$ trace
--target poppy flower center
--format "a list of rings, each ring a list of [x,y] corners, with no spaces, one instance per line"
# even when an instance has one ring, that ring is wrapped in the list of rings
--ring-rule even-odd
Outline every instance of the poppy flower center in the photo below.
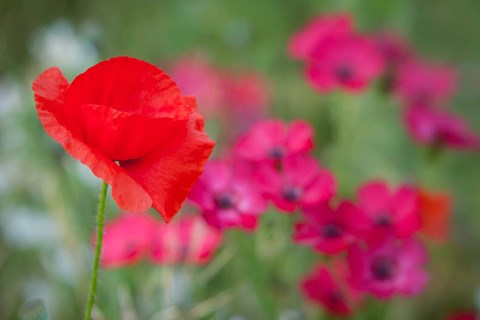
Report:
[[[379,280],[383,281],[391,279],[394,275],[395,274],[396,264],[394,260],[392,258],[388,257],[377,257],[373,262],[371,266],[371,270],[375,278]]]
[[[289,187],[284,190],[282,195],[285,200],[292,202],[299,200],[301,196],[301,191],[298,189],[293,187]]]
[[[235,202],[232,195],[228,194],[220,194],[215,197],[215,203],[218,208],[224,210],[231,209],[235,206]]]
[[[388,227],[392,226],[393,222],[391,216],[387,213],[382,213],[375,218],[375,226],[382,227]]]
[[[324,237],[328,239],[332,239],[337,238],[340,236],[341,236],[342,232],[341,228],[337,225],[332,223],[323,226],[321,232]]]
[[[352,67],[347,64],[340,64],[335,70],[335,74],[339,81],[344,82],[351,80],[354,74],[354,69],[353,71]]]

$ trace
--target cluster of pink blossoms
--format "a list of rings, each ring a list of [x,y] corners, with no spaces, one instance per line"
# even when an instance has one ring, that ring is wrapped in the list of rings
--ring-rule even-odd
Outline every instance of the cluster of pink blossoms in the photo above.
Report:
[[[258,226],[259,216],[265,213],[269,202],[281,212],[298,215],[299,219],[292,236],[293,241],[301,245],[311,246],[316,252],[332,256],[343,257],[341,274],[334,273],[327,265],[321,265],[303,281],[303,290],[307,296],[327,307],[332,313],[345,314],[352,312],[354,304],[358,304],[365,293],[369,293],[379,298],[388,298],[396,294],[412,295],[421,292],[429,279],[425,269],[427,254],[424,248],[414,237],[422,228],[419,194],[415,188],[404,186],[392,191],[384,181],[371,181],[359,187],[357,201],[341,200],[335,202],[337,183],[332,173],[320,165],[310,152],[313,148],[313,132],[310,126],[302,121],[294,121],[289,124],[272,119],[259,122],[238,138],[228,157],[208,162],[203,174],[192,189],[188,199],[198,207],[206,222],[220,230],[236,228],[252,231]]]
[[[100,262],[103,267],[111,268],[132,265],[143,259],[147,259],[153,264],[178,264],[182,263],[198,265],[207,263],[221,243],[223,235],[215,229],[210,227],[198,216],[186,216],[180,217],[168,224],[158,220],[147,213],[122,213],[113,220],[106,223]],[[92,242],[94,245],[96,241],[94,237]]]
[[[378,37],[377,41],[389,67],[388,81],[392,82],[394,93],[404,105],[404,122],[409,133],[418,143],[431,147],[447,147],[459,149],[480,149],[480,137],[470,129],[467,123],[461,118],[453,114],[443,106],[454,95],[457,85],[456,72],[452,67],[434,64],[425,61],[417,56],[404,41],[397,36],[384,34]]]
[[[242,69],[242,72],[233,72],[219,69],[210,62],[207,58],[200,54],[193,54],[179,58],[173,65],[170,72],[172,77],[177,83],[184,94],[196,96],[200,110],[204,114],[211,117],[219,117],[228,122],[230,131],[239,131],[247,127],[265,113],[266,109],[270,102],[270,97],[268,88],[262,76],[256,72]],[[235,123],[229,122],[234,119]]]
[[[329,15],[316,17],[291,37],[288,49],[290,56],[304,62],[306,66],[306,78],[313,87],[323,93],[339,88],[352,92],[358,92],[364,89],[374,80],[382,77],[386,87],[392,90],[405,106],[404,111],[404,122],[409,133],[418,143],[432,147],[445,146],[460,149],[480,149],[480,138],[472,131],[464,120],[440,106],[451,98],[455,91],[457,83],[454,70],[447,66],[433,65],[419,58],[403,40],[391,33],[383,33],[373,36],[362,35],[355,31],[353,18],[347,13]]]

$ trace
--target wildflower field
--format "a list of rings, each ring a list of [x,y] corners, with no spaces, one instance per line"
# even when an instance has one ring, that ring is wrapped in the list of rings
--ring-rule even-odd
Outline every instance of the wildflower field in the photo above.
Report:
[[[0,0],[0,320],[92,319],[97,320],[314,320],[318,319],[391,320],[479,320],[480,311],[480,3],[472,0],[306,0],[294,1],[148,0],[132,1]]]

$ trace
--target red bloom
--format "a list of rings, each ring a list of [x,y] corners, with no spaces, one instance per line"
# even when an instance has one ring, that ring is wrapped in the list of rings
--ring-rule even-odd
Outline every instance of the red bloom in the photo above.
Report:
[[[154,218],[146,214],[138,213],[122,214],[115,219],[106,223],[105,228],[102,248],[100,262],[103,267],[119,267],[133,264],[137,262],[150,252],[152,240],[156,231],[157,222]],[[96,240],[94,236],[92,243],[95,244]]]
[[[424,190],[419,190],[420,212],[422,220],[422,232],[431,238],[439,241],[447,239],[449,232],[451,211],[452,209],[452,203],[451,194],[444,192],[434,193]]]
[[[306,73],[309,80],[314,87],[322,92],[327,92],[339,87],[352,92],[363,90],[367,85],[384,71],[384,60],[374,41],[366,37],[358,35],[347,36],[331,38],[322,42],[322,45],[315,48],[310,58]]]
[[[332,174],[328,171],[322,168],[314,158],[304,155],[291,156],[286,157],[280,162],[281,166],[281,170],[279,172],[274,164],[266,164],[256,168],[256,177],[258,184],[266,198],[271,199],[278,209],[288,212],[292,212],[299,206],[303,207],[317,205],[330,199],[335,195],[336,189],[336,182]]]
[[[174,264],[178,263],[199,264],[205,264],[210,260],[222,241],[222,234],[217,230],[209,226],[199,216],[186,216],[174,221],[170,224],[158,224],[153,239],[151,258],[153,262],[161,264]]]
[[[352,292],[348,285],[341,285],[327,268],[323,266],[318,266],[311,274],[304,278],[301,284],[304,294],[312,300],[321,304],[326,307],[329,312],[339,315],[348,315],[352,313],[351,303],[352,301]]]
[[[366,235],[367,241],[373,243],[377,243],[388,237],[393,236],[399,238],[406,238],[410,236],[421,228],[421,220],[419,212],[419,207],[418,194],[413,188],[406,186],[402,186],[392,193],[384,181],[372,181],[361,186],[358,191],[359,205],[360,207],[370,219],[371,228]]]
[[[480,149],[480,137],[470,129],[467,123],[462,119],[442,109],[420,105],[408,107],[405,112],[405,124],[409,132],[415,140],[419,143],[431,146],[446,146],[458,149]]]
[[[369,292],[379,298],[389,298],[396,293],[400,293],[408,296],[420,293],[426,285],[428,281],[428,275],[423,269],[428,259],[426,249],[419,243],[412,239],[409,239],[402,242],[398,242],[391,240],[384,242],[381,246],[368,248],[367,250],[363,250],[357,245],[352,246],[349,250],[348,259],[351,275],[351,283],[354,288]]]
[[[214,144],[203,131],[203,118],[197,112],[194,98],[183,97],[175,83],[158,68],[143,61],[127,57],[119,57],[104,61],[92,67],[69,83],[58,68],[48,69],[34,81],[33,86],[38,116],[48,134],[63,146],[68,153],[89,167],[95,175],[112,185],[112,194],[119,207],[127,211],[136,212],[144,211],[153,206],[167,222],[175,215],[195,181],[201,173],[205,162],[213,149]]]
[[[298,154],[305,154],[313,148],[313,132],[311,127],[306,123],[302,121],[295,121],[288,125],[279,120],[264,120],[253,125],[249,132],[239,138],[235,146],[235,151],[236,155],[243,159],[254,162],[276,162],[286,156]]]
[[[311,21],[302,29],[300,31],[293,35],[290,41],[288,50],[290,55],[294,58],[301,59],[308,59],[316,47],[323,42],[323,41],[332,37],[340,36],[352,33],[353,25],[353,21],[349,14],[345,13],[341,13],[329,16],[320,16],[315,18]]]
[[[296,231],[294,235],[294,241],[303,244],[313,246],[317,251],[329,254],[335,254],[344,250],[356,240],[360,233],[366,225],[367,219],[359,209],[349,202],[342,202],[336,209],[332,209],[327,203],[303,210],[303,215],[306,220],[296,224]]]

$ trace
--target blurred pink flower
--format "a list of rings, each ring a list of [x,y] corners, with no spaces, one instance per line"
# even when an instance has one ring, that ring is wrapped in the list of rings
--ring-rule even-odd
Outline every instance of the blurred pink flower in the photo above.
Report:
[[[238,227],[248,230],[254,230],[257,224],[258,216],[266,210],[266,202],[260,194],[252,180],[248,171],[241,165],[235,164],[225,160],[215,160],[208,162],[202,175],[192,189],[189,198],[200,209],[205,220],[211,225],[219,229]]]
[[[395,69],[400,66],[414,58],[414,54],[412,50],[405,40],[399,35],[391,31],[384,31],[375,35],[374,39],[387,65]]]
[[[338,14],[326,15],[322,15],[317,17],[312,20],[298,32],[293,35],[289,42],[288,49],[290,56],[297,59],[309,59],[314,49],[320,45],[325,40],[331,37],[341,36],[352,33],[353,25],[353,21],[351,17],[348,13],[336,13]]]
[[[409,296],[420,293],[426,285],[428,281],[428,274],[423,269],[428,260],[427,253],[423,246],[418,242],[412,239],[408,239],[401,242],[389,240],[377,247],[371,247],[365,250],[361,249],[359,245],[354,245],[349,249],[348,256],[348,261],[351,275],[350,282],[353,287],[357,289],[369,292],[379,298],[388,298],[397,293]]]
[[[199,110],[206,114],[219,112],[220,108],[224,108],[225,93],[222,86],[222,80],[214,66],[209,63],[206,59],[198,55],[192,55],[183,57],[176,61],[170,72],[171,77],[174,79],[184,95],[189,96],[191,95],[196,97]]]
[[[336,182],[333,176],[328,170],[321,168],[316,159],[306,155],[287,156],[279,162],[281,169],[278,170],[278,164],[265,164],[255,168],[256,180],[263,194],[267,199],[272,200],[278,209],[288,212],[293,212],[297,207],[312,206],[328,200],[334,196],[336,191]]]
[[[154,263],[163,264],[174,264],[178,263],[199,264],[205,264],[211,259],[214,253],[221,244],[222,240],[222,233],[216,229],[211,227],[204,222],[203,219],[197,216],[185,216],[175,220],[169,224],[157,224],[156,230],[152,245],[151,259]]]
[[[335,209],[332,209],[330,205],[324,203],[315,207],[307,208],[302,211],[305,220],[296,224],[295,228],[294,241],[298,243],[314,247],[317,251],[329,254],[335,254],[347,249],[347,247],[355,242],[361,231],[366,225],[367,219],[359,209],[351,203],[344,201]]]
[[[351,92],[361,91],[373,80],[383,72],[385,66],[383,58],[379,50],[373,40],[364,36],[356,35],[330,38],[323,41],[321,46],[316,47],[313,51],[306,70],[308,81],[318,90],[322,92],[327,92],[339,87]]]
[[[451,98],[455,92],[457,84],[456,73],[454,69],[448,66],[443,66],[431,65],[419,60],[411,60],[409,63],[405,63],[400,69],[396,81],[396,91],[399,97],[407,104],[433,104],[446,101]]]
[[[288,125],[284,121],[271,119],[259,122],[253,125],[250,130],[243,135],[239,137],[234,148],[236,156],[249,161],[258,162],[275,162],[286,156],[297,154],[304,154],[313,149],[313,131],[309,124],[302,121],[294,121]]]
[[[460,149],[480,149],[480,137],[470,129],[467,123],[462,119],[442,109],[420,105],[415,105],[407,108],[405,112],[405,124],[409,132],[416,141],[422,144],[433,146],[445,146]]]
[[[477,320],[480,318],[476,315],[478,314],[474,311],[462,311],[464,312],[459,312],[451,315],[446,319],[448,320]]]
[[[256,116],[263,113],[270,102],[270,97],[268,88],[263,78],[258,73],[251,71],[244,71],[244,73],[228,75],[224,75],[222,83],[226,101],[224,102],[229,108],[234,110],[238,114],[242,114],[252,116]]]
[[[144,213],[122,213],[113,220],[106,223],[105,228],[103,242],[103,247],[101,252],[100,261],[102,267],[120,267],[134,264],[143,258],[150,250],[153,237],[156,231],[157,221],[149,215]],[[97,243],[94,235],[93,244]]]
[[[370,222],[370,226],[365,235],[367,242],[372,243],[378,243],[391,236],[403,239],[409,237],[421,228],[420,206],[418,194],[414,188],[407,186],[401,186],[395,192],[391,192],[385,182],[381,181],[371,181],[361,186],[358,191],[359,206],[369,218]]]
[[[301,286],[304,294],[305,295],[312,300],[322,305],[331,313],[338,315],[348,315],[352,313],[352,306],[351,306],[353,295],[349,286],[344,283],[340,284],[326,267],[321,265],[316,267],[312,273],[302,280]]]

